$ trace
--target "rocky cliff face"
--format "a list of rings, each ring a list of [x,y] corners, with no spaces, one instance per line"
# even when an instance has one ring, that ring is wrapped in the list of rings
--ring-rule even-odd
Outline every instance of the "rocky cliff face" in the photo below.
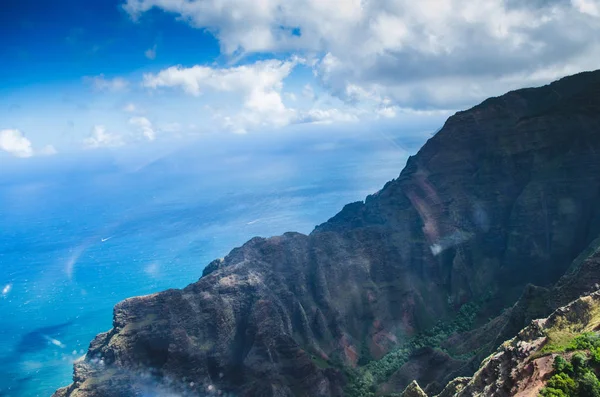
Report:
[[[600,71],[571,76],[545,87],[515,91],[450,117],[441,130],[409,161],[399,177],[363,202],[352,203],[308,236],[292,232],[267,239],[255,238],[207,267],[201,280],[181,290],[170,290],[154,295],[129,299],[115,306],[113,329],[95,338],[83,360],[75,364],[74,384],[56,392],[56,396],[206,395],[265,396],[342,396],[401,393],[414,378],[438,392],[452,375],[475,370],[477,355],[499,343],[498,325],[512,338],[528,316],[513,308],[487,324],[488,318],[518,300],[528,283],[547,286],[557,281],[577,257],[600,233]]]
[[[567,343],[586,332],[597,332],[600,328],[600,293],[596,292],[589,295],[579,298],[567,305],[556,310],[547,318],[532,321],[530,325],[523,329],[512,339],[503,343],[496,352],[484,360],[481,366],[472,378],[464,378],[460,380],[461,387],[456,389],[453,382],[437,397],[444,396],[461,397],[496,396],[500,397],[509,396],[537,396],[555,370],[553,364],[555,359],[558,355],[568,358],[572,355],[556,343]]]

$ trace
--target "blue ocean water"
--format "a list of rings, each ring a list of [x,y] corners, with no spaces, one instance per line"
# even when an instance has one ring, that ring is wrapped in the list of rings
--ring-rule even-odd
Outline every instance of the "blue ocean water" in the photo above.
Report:
[[[184,286],[197,280],[206,264],[254,236],[272,236],[291,230],[307,233],[341,209],[344,204],[362,199],[399,174],[408,156],[428,137],[422,133],[409,141],[377,135],[360,139],[352,138],[287,140],[258,144],[243,140],[231,145],[207,145],[136,156],[126,153],[43,160],[26,167],[14,166],[0,168],[0,367],[0,396],[49,396],[56,388],[71,383],[72,361],[84,355],[93,336],[111,328],[113,305],[124,298]]]

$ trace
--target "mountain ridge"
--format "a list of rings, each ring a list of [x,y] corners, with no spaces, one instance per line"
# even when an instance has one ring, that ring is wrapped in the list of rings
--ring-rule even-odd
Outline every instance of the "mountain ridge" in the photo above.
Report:
[[[600,146],[600,71],[572,75],[544,87],[513,91],[450,117],[441,129],[407,163],[400,175],[364,201],[350,204],[307,236],[294,232],[266,239],[255,238],[208,265],[199,281],[181,290],[170,290],[154,295],[129,299],[115,306],[113,329],[96,337],[84,359],[75,364],[73,384],[56,392],[55,396],[128,396],[154,390],[182,395],[225,393],[242,396],[365,396],[400,392],[415,379],[420,383],[437,367],[439,375],[425,391],[442,391],[441,382],[462,371],[474,370],[483,345],[494,350],[498,334],[480,336],[476,345],[451,346],[453,336],[484,329],[489,317],[505,319],[499,311],[514,304],[530,284],[550,286],[564,274],[570,264],[600,233],[600,162],[594,157]],[[424,343],[429,349],[414,355]],[[426,334],[433,329],[445,336]]]

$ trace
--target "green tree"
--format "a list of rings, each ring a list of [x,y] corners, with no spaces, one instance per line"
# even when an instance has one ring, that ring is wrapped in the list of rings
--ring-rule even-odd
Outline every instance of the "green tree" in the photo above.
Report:
[[[573,372],[573,366],[566,360],[561,356],[560,355],[555,357],[553,365],[553,368],[556,373],[563,373],[572,374]]]
[[[596,348],[592,348],[590,351],[590,355],[591,357],[590,359],[591,363],[597,366],[600,366],[600,347]]]
[[[581,376],[586,372],[588,371],[587,364],[587,360],[586,355],[580,352],[578,352],[573,355],[571,359],[571,363],[573,367],[574,372],[577,377]]]
[[[597,333],[593,332],[587,332],[578,336],[571,342],[567,348],[567,350],[590,350],[599,346],[600,346],[600,337]]]
[[[572,395],[576,392],[577,388],[576,382],[571,378],[570,378],[568,374],[562,373],[558,373],[560,374],[556,374],[549,379],[547,383],[547,387],[555,390],[559,390],[563,392],[566,396]]]
[[[588,371],[581,376],[578,380],[578,397],[600,397],[600,383],[597,378],[592,372]]]
[[[570,397],[566,394],[561,390],[545,387],[540,391],[540,395],[544,397]]]

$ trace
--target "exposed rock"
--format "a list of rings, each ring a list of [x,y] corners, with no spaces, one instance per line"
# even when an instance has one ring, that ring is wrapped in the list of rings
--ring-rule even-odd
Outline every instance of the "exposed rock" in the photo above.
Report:
[[[406,388],[401,395],[401,397],[427,397],[427,395],[421,388],[416,381],[412,381]]]
[[[496,396],[500,397],[509,396],[537,396],[551,373],[555,354],[543,354],[542,349],[555,334],[564,339],[565,334],[574,336],[580,333],[597,330],[600,320],[600,291],[578,299],[566,306],[558,309],[545,319],[534,320],[514,338],[506,342],[492,355],[483,362],[480,368],[462,389],[456,390],[455,383],[451,383],[440,395],[446,397]]]
[[[460,392],[468,385],[472,378],[468,377],[458,377],[449,382],[440,394],[435,397],[452,397]]]
[[[448,375],[440,382],[444,383],[458,375],[474,372],[483,358],[487,356],[506,340],[510,339],[533,320],[548,316],[555,310],[573,301],[582,296],[599,290],[600,282],[600,239],[595,239],[590,244],[573,262],[563,277],[554,285],[547,288],[528,285],[515,305],[497,317],[482,326],[467,333],[457,334],[447,340],[443,347],[456,354],[460,354],[473,350],[474,345],[479,347],[479,353],[475,355],[465,367]]]
[[[57,392],[57,396],[131,396],[148,393],[194,395],[201,393],[233,393],[237,396],[343,396],[348,379],[342,371],[382,357],[440,321],[451,320],[462,305],[491,295],[475,320],[480,324],[517,300],[527,284],[550,285],[561,277],[571,262],[600,232],[600,71],[573,76],[541,88],[514,91],[452,116],[415,156],[410,158],[400,176],[363,202],[351,204],[308,236],[292,232],[267,239],[255,238],[207,267],[201,280],[183,289],[129,299],[114,307],[113,329],[95,338],[84,360],[74,366],[74,384]],[[498,333],[474,333],[468,340],[474,343],[443,343],[451,355],[463,355],[494,344]],[[429,371],[414,371],[420,383],[433,370],[441,380],[457,372],[454,358],[433,362]],[[391,374],[396,393],[405,388],[408,378]],[[505,325],[509,312],[495,321]],[[479,363],[472,361],[466,372]]]
[[[214,260],[207,265],[204,269],[202,275],[204,277],[217,270],[221,267],[224,261],[222,257],[218,259]]]

